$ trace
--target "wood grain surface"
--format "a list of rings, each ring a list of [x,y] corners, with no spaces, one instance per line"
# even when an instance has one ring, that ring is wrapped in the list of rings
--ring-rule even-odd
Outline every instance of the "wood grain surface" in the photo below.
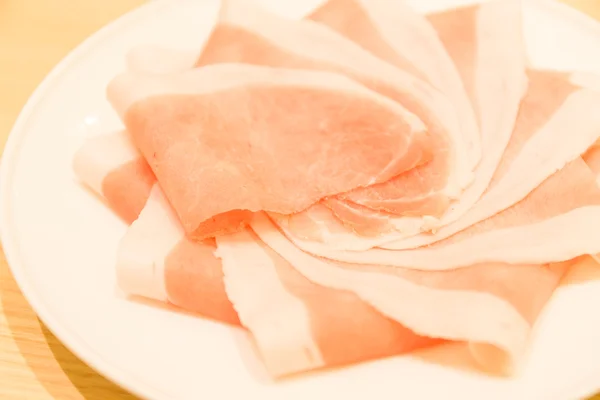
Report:
[[[31,93],[53,66],[81,41],[110,21],[141,4],[144,0],[0,0],[0,151],[19,112]],[[116,400],[136,398],[95,372],[64,347],[39,320],[20,292],[8,268],[4,256],[0,253],[0,399],[52,399],[69,400],[73,399]],[[600,19],[600,0],[563,0],[595,17]]]

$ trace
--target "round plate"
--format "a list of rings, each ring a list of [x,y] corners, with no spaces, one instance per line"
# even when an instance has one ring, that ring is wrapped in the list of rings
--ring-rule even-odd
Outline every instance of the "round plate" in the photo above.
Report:
[[[8,140],[2,165],[0,203],[2,241],[7,258],[20,288],[46,325],[76,354],[97,370],[138,395],[149,398],[216,399],[220,398],[301,399],[335,396],[346,399],[451,398],[474,399],[564,399],[587,394],[600,388],[600,315],[595,306],[600,303],[600,279],[562,286],[546,309],[533,335],[531,352],[520,375],[510,379],[489,377],[469,369],[467,365],[449,366],[460,362],[460,348],[387,359],[329,372],[311,374],[277,383],[265,381],[241,331],[166,308],[125,300],[115,289],[114,263],[117,243],[126,228],[104,205],[79,186],[71,169],[72,156],[86,136],[98,134],[120,127],[120,122],[103,96],[107,82],[124,67],[125,53],[134,45],[151,43],[185,49],[198,49],[214,23],[219,1],[181,0],[158,0],[139,8],[101,30],[71,53],[42,83],[23,110]],[[600,25],[553,0],[526,1],[525,19],[527,46],[534,66],[600,72]],[[290,16],[300,16],[314,5],[310,1],[262,0],[267,5]],[[410,1],[417,8],[441,9],[456,6],[457,0]]]

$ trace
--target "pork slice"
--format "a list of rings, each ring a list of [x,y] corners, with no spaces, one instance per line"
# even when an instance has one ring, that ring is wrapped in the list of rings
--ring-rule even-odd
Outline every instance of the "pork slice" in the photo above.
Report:
[[[134,146],[129,135],[126,131],[118,131],[88,138],[76,153],[74,159],[73,168],[77,178],[95,193],[103,198],[114,212],[127,223],[133,222],[138,216],[145,204],[155,180],[154,175],[143,157]]]
[[[118,245],[116,269],[118,286],[128,295],[133,295],[172,304],[184,310],[196,313],[203,317],[234,325],[239,325],[239,319],[225,291],[223,280],[223,269],[220,261],[214,254],[216,247],[214,239],[201,242],[193,242],[186,237],[180,223],[158,185],[154,185],[144,208],[137,219],[130,226]]]
[[[430,82],[452,100],[454,109],[458,114],[461,126],[462,140],[461,146],[457,150],[457,157],[467,157],[470,161],[470,168],[474,169],[481,157],[480,134],[475,114],[456,67],[434,29],[424,16],[417,13],[402,1],[372,0],[329,0],[310,14],[307,18],[325,25],[335,30],[378,57],[396,66],[401,69]]]
[[[556,71],[530,70],[529,75],[530,84],[528,92],[523,101],[512,137],[488,189],[478,202],[458,220],[441,228],[433,234],[416,236],[394,242],[383,244],[382,247],[392,249],[407,249],[435,243],[465,229],[502,211],[523,199],[550,176],[581,155],[600,137],[600,114],[590,111],[600,106],[600,92],[580,86],[572,82],[572,75]]]
[[[417,165],[430,152],[422,121],[397,103],[335,73],[254,66],[247,64],[218,64],[170,75],[157,75],[126,73],[112,81],[108,90],[109,99],[124,121],[136,144],[148,162],[188,234],[200,239],[240,229],[251,212],[262,210],[288,214],[302,210],[324,197],[387,180]]]
[[[233,234],[217,237],[218,255],[223,261],[226,290],[240,316],[242,323],[251,333],[267,368],[272,375],[277,377],[310,370],[347,365],[367,360],[406,353],[415,349],[440,343],[440,340],[420,336],[398,323],[382,315],[351,292],[324,287],[311,282],[299,273],[283,258],[267,246],[250,229]]]
[[[391,204],[389,211],[400,214],[411,211],[410,197],[415,192],[418,197],[424,191],[430,194],[428,213],[436,215],[444,211],[449,199],[458,196],[462,188],[470,183],[472,173],[466,157],[458,156],[463,147],[462,132],[451,102],[447,98],[425,81],[378,58],[333,30],[309,20],[289,20],[264,11],[251,3],[241,0],[227,0],[222,2],[219,19],[199,58],[197,65],[206,65],[224,62],[237,62],[291,68],[318,69],[342,73],[360,82],[368,87],[397,101],[424,121],[434,142],[435,154],[433,161],[420,166],[420,184],[414,184],[412,192],[387,189],[387,184],[392,188],[398,188],[401,183],[385,183],[360,197],[366,201],[373,196],[380,198],[378,190],[392,194],[399,200],[396,207]],[[410,174],[400,178],[403,183],[410,180]]]
[[[342,251],[328,248],[316,242],[290,236],[294,243],[304,250],[326,258],[353,263],[376,264],[426,270],[448,270],[486,262],[502,262],[514,264],[540,264],[566,261],[579,256],[598,253],[600,245],[596,239],[600,215],[600,189],[595,183],[596,177],[585,163],[579,157],[553,175],[517,204],[445,240],[430,246],[407,250],[372,249],[360,252]]]
[[[518,1],[493,1],[428,16],[431,24],[399,2],[393,7],[383,8],[384,0],[372,2],[365,0],[342,1],[331,0],[313,14],[316,19],[341,31],[379,56],[405,69],[409,63],[415,71],[418,65],[445,65],[442,61],[436,63],[426,63],[426,54],[439,54],[434,51],[419,56],[418,49],[428,49],[425,45],[402,44],[404,40],[415,40],[412,35],[391,35],[393,29],[408,29],[417,24],[417,31],[424,35],[434,28],[457,67],[468,90],[470,101],[477,111],[482,134],[482,159],[476,169],[474,182],[467,187],[458,200],[440,206],[440,210],[448,209],[437,223],[424,223],[417,231],[406,228],[414,226],[414,216],[422,213],[433,215],[427,208],[429,196],[434,194],[426,178],[429,174],[421,175],[421,169],[430,168],[433,175],[437,166],[431,163],[406,173],[403,177],[381,185],[360,189],[361,193],[377,191],[366,203],[355,197],[360,191],[354,191],[348,199],[371,208],[360,211],[351,205],[345,207],[353,209],[352,220],[345,222],[352,227],[360,219],[363,232],[376,233],[380,227],[380,238],[329,243],[336,247],[364,249],[374,245],[392,241],[411,245],[432,237],[429,233],[418,234],[428,228],[438,228],[457,220],[471,208],[486,190],[510,138],[519,106],[527,85],[524,44],[521,27],[521,7]],[[404,199],[393,196],[396,191],[403,192],[411,203],[406,222],[390,216],[385,211],[394,210]],[[390,24],[389,18],[402,10],[402,21],[410,19],[403,28]],[[434,83],[440,79],[433,66],[427,74]],[[457,89],[446,88],[445,93],[457,93]],[[503,94],[499,108],[497,93]],[[384,210],[378,216],[372,209]],[[330,207],[342,207],[339,203]],[[445,81],[453,82],[448,76]],[[330,233],[324,236],[336,237]],[[400,53],[406,58],[398,58]]]
[[[456,341],[465,341],[470,343],[479,362],[488,368],[509,373],[518,363],[525,349],[531,324],[563,273],[565,266],[523,266],[523,273],[519,273],[521,266],[493,264],[475,266],[458,270],[438,272],[395,269],[392,273],[377,265],[354,265],[318,258],[304,252],[296,246],[263,214],[256,214],[250,226],[263,242],[287,261],[301,274],[313,282],[323,286],[352,292],[386,316],[399,322],[419,335]]]
[[[481,162],[475,172],[475,180],[465,191],[459,200],[453,203],[441,219],[440,225],[454,221],[467,211],[479,198],[487,187],[510,137],[520,102],[526,87],[524,43],[521,28],[521,6],[519,1],[493,1],[479,5],[449,11],[428,17],[457,66],[479,117],[481,129],[482,155]],[[327,16],[332,17],[350,8],[345,28],[340,26],[339,18],[332,23],[366,46],[373,47],[375,52],[382,57],[391,58],[381,44],[381,36],[388,34],[387,45],[393,40],[414,40],[413,35],[392,35],[391,30],[395,27],[404,25],[391,23],[391,16],[397,6],[407,20],[411,14],[399,1],[394,7],[387,7],[379,2],[353,0],[349,2],[334,1],[326,4],[321,21],[327,23]],[[401,180],[386,184],[385,190],[377,188],[377,195],[370,196],[368,201],[360,201],[356,191],[350,199],[375,209],[395,210],[403,200],[395,198],[392,192],[413,191],[420,180],[416,169],[405,175],[416,174],[405,182]],[[354,22],[366,20],[372,20],[370,30],[366,35],[354,30]],[[422,212],[424,198],[407,196],[413,203],[412,214]],[[360,189],[363,194],[376,188]],[[406,24],[405,29],[412,29],[413,24]],[[420,168],[434,168],[432,163]],[[503,96],[498,106],[498,93]],[[412,44],[416,48],[425,48],[417,44]],[[379,41],[372,37],[379,34]],[[447,205],[442,207],[445,212]],[[410,47],[404,43],[404,48]]]

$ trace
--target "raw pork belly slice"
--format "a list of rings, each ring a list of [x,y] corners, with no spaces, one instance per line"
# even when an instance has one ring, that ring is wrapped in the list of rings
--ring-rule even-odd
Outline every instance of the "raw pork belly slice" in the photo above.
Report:
[[[432,246],[408,250],[373,249],[361,252],[340,251],[319,246],[312,242],[292,237],[293,242],[306,251],[332,259],[346,262],[383,265],[428,270],[447,270],[487,262],[504,262],[514,264],[539,264],[566,261],[583,255],[600,253],[600,245],[596,239],[600,232],[600,189],[595,183],[596,177],[581,158],[577,158],[544,182],[519,203],[451,237]]]
[[[494,1],[462,9],[453,10],[428,17],[459,70],[479,119],[481,132],[482,156],[479,164],[475,171],[475,180],[441,219],[442,225],[457,219],[475,203],[486,189],[511,135],[520,102],[527,86],[527,80],[525,74],[525,52],[521,26],[521,6],[518,1]],[[378,205],[385,208],[384,204],[389,201],[384,193],[379,202],[372,201],[369,206]],[[412,179],[406,182],[410,190],[418,179]],[[498,93],[504,94],[499,101]],[[404,182],[398,189],[406,187]],[[362,191],[372,190],[367,188]]]
[[[314,283],[339,290],[350,291],[382,313],[422,336],[469,342],[476,359],[484,366],[495,371],[510,373],[523,354],[530,328],[546,301],[557,285],[569,263],[541,266],[529,265],[481,264],[450,271],[414,271],[398,268],[390,272],[388,268],[380,266],[337,263],[317,258],[301,250],[288,240],[264,214],[256,214],[250,226],[264,243],[292,265],[296,270]],[[251,315],[260,315],[258,305],[254,305],[253,309],[244,311]],[[221,258],[221,240],[229,240],[225,237],[217,240]],[[240,311],[240,319],[244,321],[244,312]]]
[[[460,117],[461,129],[463,136],[462,142],[458,144],[464,147],[466,156],[471,160],[471,169],[476,166],[481,156],[479,129],[474,111],[457,70],[432,25],[421,15],[415,12],[402,1],[374,0],[329,0],[310,14],[307,19],[324,24],[345,36],[380,58],[404,70],[430,82],[453,100],[453,104]]]
[[[420,120],[397,103],[366,88],[341,75],[325,72],[283,69],[237,64],[218,64],[171,75],[157,75],[126,73],[114,79],[108,89],[109,99],[124,121],[137,146],[145,157],[188,234],[200,239],[241,229],[251,212],[263,210],[287,214],[303,210],[324,197],[387,180],[419,164],[428,154],[428,136],[423,134],[424,126]],[[303,187],[302,196],[295,194],[297,187]]]
[[[164,302],[169,302],[181,308],[215,320],[239,326],[239,320],[226,295],[222,281],[223,272],[220,260],[213,255],[216,248],[214,240],[195,243],[186,238],[179,222],[173,214],[145,160],[133,146],[126,131],[113,132],[88,139],[76,154],[74,166],[77,176],[97,194],[103,197],[113,211],[131,225],[120,244],[117,260],[118,285],[129,295],[136,295]]]
[[[197,243],[186,238],[184,231],[159,187],[155,184],[145,206],[137,220],[133,222],[120,242],[117,257],[117,281],[121,289],[129,295],[135,295],[163,302],[168,302],[185,310],[196,313],[204,317],[239,326],[239,319],[226,294],[223,279],[223,271],[221,262],[213,253],[217,250],[213,239]]]
[[[406,353],[415,349],[440,343],[440,339],[428,338],[417,335],[400,324],[382,315],[351,292],[323,287],[311,282],[295,270],[288,262],[267,246],[252,231],[247,230],[230,235],[217,237],[218,256],[222,258],[226,290],[240,316],[241,322],[251,333],[268,370],[275,377],[326,367],[340,366],[378,358]]]
[[[450,207],[439,222],[431,221],[420,226],[422,230],[438,228],[457,220],[472,207],[486,190],[511,136],[519,105],[527,86],[525,54],[523,36],[520,28],[521,6],[519,1],[495,1],[429,16],[467,86],[470,100],[477,111],[481,128],[483,150],[481,161],[475,170],[475,180]],[[425,61],[436,54],[435,47],[436,39],[428,39],[434,49],[425,54],[418,54],[413,46],[404,45],[401,49],[407,60],[401,62],[398,58],[400,50],[392,52],[391,46],[402,44],[401,35],[392,36],[391,32],[396,25],[390,26],[386,16],[379,9],[381,1],[356,0],[345,2],[331,0],[311,17],[346,34],[380,57],[402,66],[412,56],[414,69],[421,65],[444,65],[443,60],[436,64]],[[321,233],[322,237],[329,237],[328,245],[358,250],[394,241],[396,246],[412,247],[414,243],[426,242],[432,237],[428,232],[415,236],[415,218],[395,218],[383,212],[378,215],[367,209],[361,210],[352,204],[343,205],[338,202],[328,206],[333,210],[341,211],[336,214],[350,229],[360,234],[375,235],[380,228],[380,238],[359,238],[349,241],[331,232]],[[412,203],[410,208],[415,216],[427,212],[430,201],[426,190],[431,190],[428,182],[420,179],[422,168],[437,169],[431,162],[388,183],[358,190],[343,197],[371,208],[390,209],[385,206],[403,201],[393,194],[400,189]],[[431,26],[421,17],[399,5],[408,24]],[[374,190],[378,191],[367,202],[360,200],[357,196]],[[431,81],[438,82],[440,74],[432,70],[427,73]],[[457,99],[458,88],[445,87],[445,93],[454,93]],[[302,228],[314,231],[329,228],[322,225]],[[428,38],[427,28],[420,27],[419,32]],[[387,7],[385,13],[394,13],[395,7]],[[355,31],[355,21],[359,21],[359,30]],[[498,92],[503,94],[498,107]],[[291,232],[298,235],[305,235],[305,232]],[[468,122],[468,115],[460,119]],[[454,103],[463,104],[458,98]]]
[[[354,200],[361,204],[382,208],[397,214],[410,213],[415,208],[436,216],[444,212],[451,198],[458,196],[462,188],[470,182],[472,173],[467,157],[463,157],[462,132],[451,102],[428,83],[378,58],[333,30],[312,21],[284,19],[261,9],[249,2],[241,0],[224,0],[222,4],[219,20],[198,61],[198,66],[226,62],[238,62],[279,67],[327,70],[345,74],[368,87],[397,101],[424,121],[433,140],[436,157],[429,163],[424,164],[404,176],[393,179],[357,196]],[[418,181],[410,186],[413,190],[399,189],[414,176],[419,176]],[[382,197],[388,199],[387,203],[377,206]],[[416,196],[416,205],[411,202],[411,196]],[[427,195],[427,202],[421,198]]]
[[[600,92],[574,85],[571,75],[559,72],[532,70],[528,72],[530,84],[527,94],[523,100],[512,137],[487,191],[475,205],[457,221],[441,228],[433,234],[417,236],[381,246],[390,249],[406,249],[431,244],[446,238],[476,223],[492,216],[520,201],[558,170],[584,153],[600,137],[600,115],[588,111],[600,107]],[[540,149],[552,149],[552,151],[540,151]]]
[[[138,216],[145,204],[155,180],[154,175],[145,160],[137,150],[126,131],[120,131],[96,136],[87,139],[75,155],[73,167],[78,178],[95,193],[103,197],[113,211],[127,223],[133,222]]]

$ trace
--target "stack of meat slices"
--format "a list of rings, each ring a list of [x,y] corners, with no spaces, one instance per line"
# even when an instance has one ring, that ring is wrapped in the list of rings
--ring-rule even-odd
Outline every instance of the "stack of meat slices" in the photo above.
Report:
[[[125,292],[171,303],[199,315],[247,328],[273,377],[400,354],[449,341],[466,342],[482,368],[511,373],[525,351],[529,330],[561,279],[578,257],[600,252],[600,190],[597,185],[600,94],[593,77],[575,73],[538,70],[528,67],[521,28],[521,3],[511,0],[497,0],[425,16],[419,15],[398,0],[330,0],[302,20],[287,20],[244,0],[223,0],[217,23],[199,55],[152,47],[134,48],[128,56],[127,70],[110,82],[106,95],[125,126],[124,130],[88,139],[76,155],[74,167],[81,181],[98,193],[130,226],[118,249],[118,283]]]

